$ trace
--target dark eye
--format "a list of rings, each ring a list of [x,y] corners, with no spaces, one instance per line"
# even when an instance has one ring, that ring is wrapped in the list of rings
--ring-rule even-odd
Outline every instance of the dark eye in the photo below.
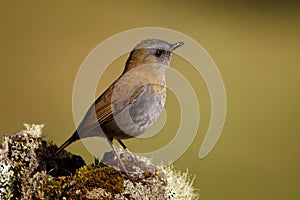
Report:
[[[164,50],[156,50],[155,55],[156,57],[160,57],[162,55],[163,51]]]

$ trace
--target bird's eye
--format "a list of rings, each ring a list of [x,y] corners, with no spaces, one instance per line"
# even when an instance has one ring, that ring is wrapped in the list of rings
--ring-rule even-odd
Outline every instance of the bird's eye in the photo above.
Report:
[[[160,57],[162,55],[163,51],[164,50],[156,50],[155,55],[156,57]]]

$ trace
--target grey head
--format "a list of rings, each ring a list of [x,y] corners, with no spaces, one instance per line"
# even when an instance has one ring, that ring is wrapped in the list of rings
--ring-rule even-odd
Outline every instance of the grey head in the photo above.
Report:
[[[184,44],[183,42],[179,42],[172,44],[167,42],[163,40],[157,39],[147,39],[142,41],[138,44],[136,46],[134,49],[134,50],[139,49],[144,49],[142,48],[149,49],[154,49],[167,51],[172,52],[177,48],[183,45]]]
[[[127,71],[139,65],[147,64],[152,63],[162,64],[168,66],[172,57],[172,55],[173,51],[184,44],[183,42],[178,42],[173,44],[159,39],[147,39],[142,41],[138,44],[135,47],[131,52],[129,57],[126,63],[126,66],[124,71]]]

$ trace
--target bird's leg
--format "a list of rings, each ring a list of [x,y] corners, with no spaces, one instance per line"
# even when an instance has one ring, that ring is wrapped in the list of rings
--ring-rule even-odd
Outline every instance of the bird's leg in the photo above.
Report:
[[[116,156],[118,160],[126,175],[129,177],[129,174],[126,168],[125,167],[125,166],[120,157],[118,152],[117,151],[117,150],[113,143],[113,138],[107,138],[107,140],[112,148],[114,153],[115,153]]]
[[[138,165],[138,160],[136,156],[136,155],[133,154],[127,147],[120,139],[117,139],[117,140],[125,151],[128,152],[131,157],[132,161],[136,164],[134,165]]]

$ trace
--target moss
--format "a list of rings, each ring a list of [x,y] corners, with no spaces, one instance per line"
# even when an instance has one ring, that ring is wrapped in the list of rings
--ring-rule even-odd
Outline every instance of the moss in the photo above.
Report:
[[[46,197],[50,199],[62,197],[77,198],[85,198],[88,191],[92,191],[94,189],[101,188],[108,192],[112,194],[121,193],[124,189],[123,183],[124,179],[121,174],[121,173],[109,167],[103,167],[99,165],[91,165],[89,166],[85,166],[79,169],[73,176],[69,176],[64,178],[54,178],[48,177],[45,182],[45,188],[44,192]]]
[[[93,165],[89,166],[87,166],[82,168],[75,174],[74,178],[78,180],[83,182],[81,183],[83,187],[88,186],[88,190],[90,190],[96,187],[104,189],[109,192],[113,194],[122,192],[124,189],[123,183],[124,179],[121,173],[110,167],[101,167]]]

